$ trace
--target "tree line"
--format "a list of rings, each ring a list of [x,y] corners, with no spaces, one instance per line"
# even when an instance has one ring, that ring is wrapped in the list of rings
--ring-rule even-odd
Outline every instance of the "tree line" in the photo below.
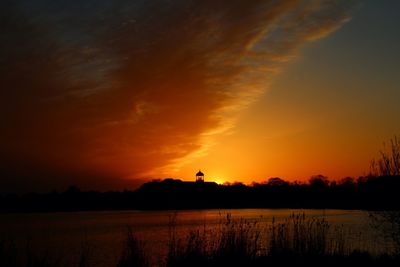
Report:
[[[378,158],[372,161],[370,174],[356,179],[349,177],[344,178],[338,181],[331,181],[323,175],[312,176],[307,183],[289,182],[277,177],[271,178],[264,182],[247,185],[240,183],[226,184],[185,182],[171,178],[160,181],[153,181],[143,184],[138,190],[132,191],[109,192],[83,191],[74,186],[63,192],[55,192],[39,194],[35,193],[20,195],[0,195],[0,212],[70,211],[91,210],[168,209],[238,208],[329,208],[383,210],[399,210],[400,178],[400,143],[397,137],[393,137],[380,153]]]
[[[382,210],[399,209],[400,176],[376,176],[361,177],[357,179],[345,178],[339,181],[329,181],[326,177],[319,175],[311,177],[309,183],[288,182],[278,178],[270,178],[266,183],[254,183],[250,186],[239,183],[220,185],[213,183],[190,183],[172,179],[166,179],[162,181],[154,181],[144,184],[136,191],[105,192],[89,191],[81,191],[76,187],[71,187],[64,192],[36,193],[31,193],[23,195],[4,195],[0,197],[0,212],[65,211],[98,210],[159,209],[193,209],[216,208],[326,208]]]

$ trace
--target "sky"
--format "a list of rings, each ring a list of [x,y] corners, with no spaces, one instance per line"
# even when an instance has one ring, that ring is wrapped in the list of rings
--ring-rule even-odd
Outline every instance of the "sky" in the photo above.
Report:
[[[400,98],[400,63],[399,2],[395,0],[338,1],[272,0],[189,1],[185,0],[122,1],[8,0],[0,2],[0,192],[11,192],[61,190],[72,184],[85,189],[112,190],[135,187],[146,181],[168,177],[192,181],[199,168],[204,172],[206,181],[251,183],[264,181],[271,177],[279,177],[291,181],[306,181],[311,175],[322,174],[336,180],[348,176],[357,177],[368,173],[371,160],[376,157],[384,142],[400,132],[400,110],[397,103]]]

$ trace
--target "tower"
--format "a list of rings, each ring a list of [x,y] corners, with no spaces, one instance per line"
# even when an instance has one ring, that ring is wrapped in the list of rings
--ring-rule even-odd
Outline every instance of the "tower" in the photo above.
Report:
[[[204,182],[204,173],[203,173],[199,170],[200,171],[196,173],[196,182]]]

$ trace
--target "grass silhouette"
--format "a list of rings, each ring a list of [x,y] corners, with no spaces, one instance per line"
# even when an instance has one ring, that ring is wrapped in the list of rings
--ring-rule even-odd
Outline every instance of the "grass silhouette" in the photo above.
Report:
[[[382,255],[374,257],[367,252],[351,250],[345,239],[342,228],[334,228],[323,218],[309,218],[302,214],[294,214],[280,222],[274,220],[267,229],[256,222],[251,222],[241,219],[236,221],[228,214],[225,222],[221,222],[218,228],[209,232],[205,229],[190,231],[186,237],[180,239],[173,237],[170,242],[166,266],[170,267],[193,266],[284,266],[288,265],[305,266],[335,266],[353,264],[361,264],[365,266],[393,266],[399,263],[399,257],[395,255]],[[261,235],[264,231],[268,235]]]
[[[288,265],[299,266],[334,266],[347,265],[378,266],[399,266],[400,258],[398,254],[391,255],[387,254],[375,256],[368,253],[351,249],[346,242],[346,237],[342,229],[333,227],[323,218],[310,218],[304,214],[294,214],[280,221],[274,219],[270,225],[262,225],[255,221],[249,221],[242,219],[233,219],[230,214],[220,221],[217,227],[209,228],[205,225],[202,229],[195,229],[190,231],[185,235],[178,235],[176,230],[177,222],[176,216],[171,217],[169,231],[169,239],[166,258],[159,261],[158,265],[151,264],[143,242],[136,237],[132,229],[128,228],[122,251],[116,267],[136,267],[161,266],[172,267],[195,266],[284,266]],[[22,256],[13,243],[0,241],[0,267],[46,267],[67,266],[60,260],[55,260],[47,255],[35,255],[29,247]],[[82,251],[76,267],[92,267],[90,257],[94,257],[85,246]]]

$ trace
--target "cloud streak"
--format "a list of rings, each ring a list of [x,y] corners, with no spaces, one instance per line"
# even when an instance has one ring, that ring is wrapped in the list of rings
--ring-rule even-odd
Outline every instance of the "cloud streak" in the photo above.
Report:
[[[7,180],[23,177],[26,184],[34,183],[36,177],[42,177],[39,183],[55,187],[86,177],[110,177],[106,179],[142,177],[191,159],[210,146],[212,137],[233,127],[235,114],[259,96],[266,88],[266,82],[279,68],[280,64],[293,54],[300,44],[323,37],[340,27],[349,18],[347,1],[269,1],[265,0],[243,1],[182,1],[87,1],[83,4],[72,1],[20,1],[2,1],[0,15],[2,30],[0,41],[0,106],[1,130],[0,145],[1,175]]]

